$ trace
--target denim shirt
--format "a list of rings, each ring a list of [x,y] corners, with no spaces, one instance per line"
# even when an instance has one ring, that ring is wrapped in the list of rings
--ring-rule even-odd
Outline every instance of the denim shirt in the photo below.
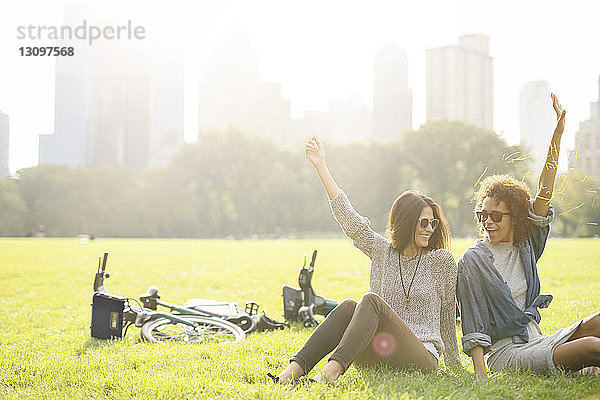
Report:
[[[553,218],[553,209],[551,205],[547,217],[540,217],[529,210],[529,231],[526,239],[517,243],[527,282],[527,289],[525,310],[521,310],[516,304],[509,288],[493,263],[493,255],[480,239],[475,245],[465,250],[458,260],[457,298],[460,304],[463,352],[468,355],[475,346],[482,346],[485,354],[489,351],[492,344],[503,338],[512,337],[513,343],[524,343],[529,340],[527,326],[531,319],[539,323],[541,318],[538,308],[547,308],[552,300],[552,295],[540,295],[540,282],[537,271],[537,261],[542,255],[550,230],[550,224]]]

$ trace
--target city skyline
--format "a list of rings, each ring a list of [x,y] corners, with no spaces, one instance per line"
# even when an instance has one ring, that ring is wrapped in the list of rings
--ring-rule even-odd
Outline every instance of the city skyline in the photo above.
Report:
[[[106,166],[131,168],[139,171],[151,167],[164,167],[183,142],[183,51],[175,46],[168,47],[157,43],[147,46],[140,42],[119,41],[111,42],[104,41],[91,46],[80,46],[78,57],[57,57],[55,71],[55,121],[53,133],[39,135],[39,164],[64,164],[73,167],[93,167]],[[76,26],[82,19],[94,26],[124,20],[117,10],[89,5],[71,5],[64,8],[63,26]],[[61,40],[57,44],[62,47],[78,48],[78,40]]]
[[[579,170],[589,176],[600,179],[600,74],[598,80],[598,96],[596,101],[590,102],[590,118],[580,122],[579,128],[576,134],[575,148],[569,155],[569,168],[574,168]]]
[[[204,3],[194,6],[188,2],[177,3],[166,12],[158,3],[135,3],[130,8],[132,17],[142,13],[159,15],[166,31],[186,47],[186,72],[185,139],[189,142],[195,138],[197,122],[197,85],[203,60],[216,39],[233,25],[247,25],[251,43],[260,58],[259,80],[280,82],[283,97],[290,100],[292,117],[296,118],[304,112],[323,112],[329,109],[330,99],[355,98],[363,102],[369,111],[373,109],[373,59],[376,49],[393,40],[408,53],[409,86],[413,93],[413,129],[425,122],[425,49],[453,44],[463,33],[482,33],[491,37],[490,54],[494,59],[494,129],[511,143],[519,142],[519,94],[523,83],[532,80],[547,80],[550,90],[556,91],[568,112],[564,146],[573,149],[573,138],[579,122],[589,118],[589,103],[595,99],[595,83],[600,67],[600,56],[584,43],[591,37],[597,37],[598,27],[594,15],[598,15],[598,6],[577,2],[569,7],[563,7],[557,2],[514,3],[486,7],[475,1],[400,6],[385,2],[375,2],[367,8],[336,2],[325,4],[310,2],[295,8],[291,3],[263,2],[252,5],[236,2],[213,6]],[[53,85],[49,60],[20,58],[15,50],[24,43],[15,39],[15,26],[31,23],[60,25],[58,17],[66,1],[30,2],[16,4],[0,17],[1,51],[9,55],[0,70],[0,80],[3,90],[0,96],[0,108],[11,117],[11,171],[36,163],[37,135],[53,132]],[[147,26],[149,38],[154,30]],[[436,12],[430,13],[433,4]]]

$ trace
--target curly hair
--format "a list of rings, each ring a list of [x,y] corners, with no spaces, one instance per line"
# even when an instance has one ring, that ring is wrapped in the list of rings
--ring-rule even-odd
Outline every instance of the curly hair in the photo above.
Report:
[[[439,227],[432,233],[426,250],[439,249],[450,249],[451,234],[443,213],[442,208],[430,198],[414,191],[408,190],[403,193],[395,200],[389,213],[387,230],[391,240],[391,245],[396,251],[401,252],[411,244],[414,240],[415,231],[417,222],[422,211],[427,206],[431,207],[435,218],[439,219]]]
[[[481,210],[482,204],[485,198],[489,197],[493,199],[498,203],[504,201],[515,223],[514,242],[517,243],[526,239],[529,226],[530,192],[525,183],[511,176],[502,174],[504,175],[493,175],[488,177],[481,182],[473,200],[476,212]],[[478,221],[475,215],[475,219],[479,227],[479,232],[484,235],[485,231],[484,224]]]

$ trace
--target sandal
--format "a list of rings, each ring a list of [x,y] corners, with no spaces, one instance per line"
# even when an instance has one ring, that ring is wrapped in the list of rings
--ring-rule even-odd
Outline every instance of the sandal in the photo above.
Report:
[[[280,379],[279,378],[279,377],[270,373],[267,373],[267,376],[274,381],[273,382],[273,383],[278,384]]]
[[[318,382],[314,379],[306,376],[302,376],[299,378],[291,381],[290,383],[307,383],[312,384]],[[267,373],[267,376],[271,379],[272,379],[273,383],[276,384],[280,383],[280,378],[277,376],[271,373]]]

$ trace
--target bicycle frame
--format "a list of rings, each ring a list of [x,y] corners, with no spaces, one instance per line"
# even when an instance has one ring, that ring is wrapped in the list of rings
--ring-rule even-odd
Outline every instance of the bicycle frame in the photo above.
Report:
[[[224,314],[211,311],[205,308],[193,307],[188,307],[176,304],[166,302],[161,300],[156,286],[151,286],[140,298],[145,308],[156,311],[158,306],[168,308],[171,312],[175,311],[187,315],[194,315],[202,317],[211,317],[223,319],[233,323],[238,326],[247,333],[254,328],[255,324],[253,320],[247,315],[236,313],[238,314]]]
[[[153,318],[160,317],[166,318],[173,322],[181,323],[193,327],[197,325],[194,323],[178,317],[176,314],[166,313],[168,312],[155,311],[145,308],[139,308],[140,311],[136,311],[131,304],[127,304],[127,307],[124,311],[124,321],[134,323],[138,327],[140,327],[146,322]]]
[[[132,305],[127,297],[116,296],[108,291],[104,286],[104,278],[108,278],[110,274],[106,272],[106,267],[108,255],[108,251],[105,251],[99,263],[94,282],[94,293],[98,293],[105,296],[119,299],[125,301],[125,307],[123,311],[123,322],[134,323],[138,328],[151,319],[161,317],[166,318],[175,323],[180,323],[194,327],[198,325],[182,318],[174,314],[157,310],[158,305],[180,313],[180,314],[219,318],[233,323],[241,328],[246,332],[253,328],[255,323],[249,316],[241,315],[226,315],[217,313],[204,309],[195,309],[167,302],[160,300],[157,286],[152,286],[143,294],[140,297],[143,307],[137,307]]]

